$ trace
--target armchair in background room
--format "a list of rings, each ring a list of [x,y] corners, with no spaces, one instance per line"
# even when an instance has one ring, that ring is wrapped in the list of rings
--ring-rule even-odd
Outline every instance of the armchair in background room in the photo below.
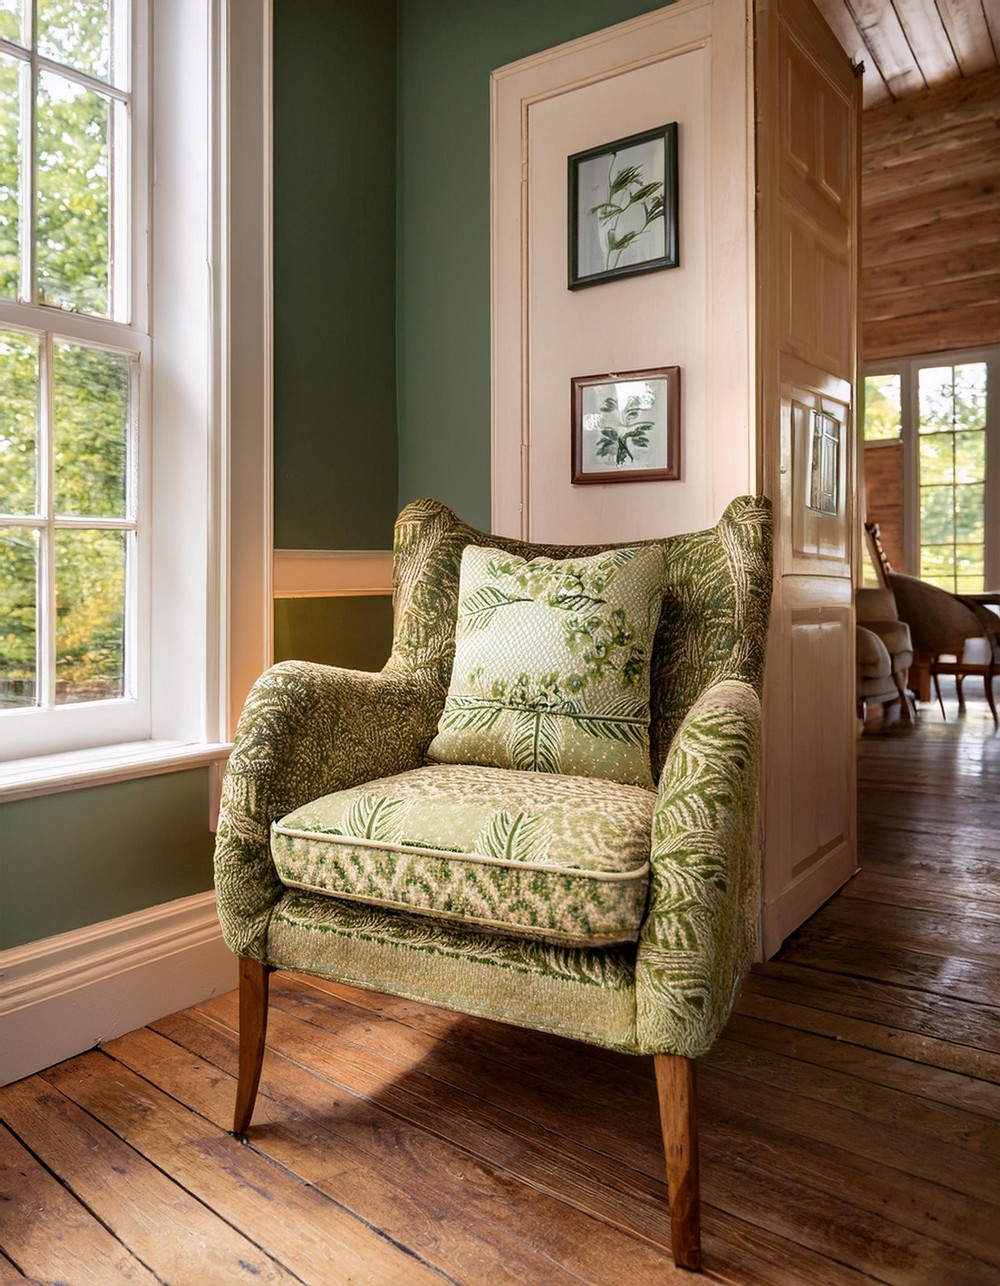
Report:
[[[965,712],[963,682],[970,674],[984,678],[985,695],[995,723],[999,723],[992,678],[1000,671],[1000,619],[981,605],[950,593],[928,582],[891,571],[889,581],[901,620],[908,622],[913,643],[914,663],[926,667],[942,712],[946,718],[939,680],[940,675],[954,675],[960,714]]]
[[[981,603],[952,593],[921,579],[894,571],[882,547],[878,523],[865,522],[864,529],[869,553],[882,587],[891,591],[898,617],[909,626],[912,646],[912,666],[909,685],[921,701],[929,701],[931,683],[943,714],[946,718],[939,680],[941,674],[954,675],[960,714],[965,712],[963,685],[965,678],[971,675],[983,677],[986,698],[995,723],[1000,724],[993,687],[994,677],[1000,673],[1000,619]],[[876,593],[880,591],[859,590],[857,595]],[[869,624],[862,619],[859,600],[859,623]]]
[[[759,904],[758,780],[761,730],[760,698],[771,589],[771,527],[768,501],[746,497],[733,501],[714,529],[621,548],[543,547],[477,532],[436,501],[415,501],[397,519],[394,554],[394,638],[391,659],[377,675],[285,661],[262,676],[247,699],[225,778],[216,856],[218,906],[225,939],[240,959],[240,1061],[234,1129],[242,1137],[251,1122],[264,1054],[270,972],[294,970],[653,1058],[666,1160],[674,1262],[697,1268],[701,1249],[693,1061],[711,1048],[730,1011],[755,949]]]
[[[899,619],[895,598],[891,589],[881,588],[860,588],[856,590],[857,652],[859,713],[863,722],[865,708],[869,702],[878,702],[885,706],[897,700],[900,704],[900,717],[906,723],[913,719],[906,687],[909,668],[913,662],[913,649],[910,630],[907,624]]]

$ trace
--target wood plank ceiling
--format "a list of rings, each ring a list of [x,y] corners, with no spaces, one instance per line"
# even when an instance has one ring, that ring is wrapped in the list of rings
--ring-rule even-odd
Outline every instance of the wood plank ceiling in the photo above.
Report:
[[[815,0],[817,6],[852,61],[864,61],[864,109],[911,96],[952,80],[1000,66],[1000,0]]]

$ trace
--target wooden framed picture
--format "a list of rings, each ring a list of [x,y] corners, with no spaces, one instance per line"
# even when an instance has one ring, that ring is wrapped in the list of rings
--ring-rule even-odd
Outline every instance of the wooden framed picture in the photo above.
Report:
[[[568,159],[568,193],[569,244],[568,289],[573,290],[619,278],[674,267],[679,265],[678,236],[677,122],[672,123],[572,155]]]
[[[630,372],[574,377],[571,383],[572,463],[571,482],[577,484],[680,479],[680,366],[672,366]]]

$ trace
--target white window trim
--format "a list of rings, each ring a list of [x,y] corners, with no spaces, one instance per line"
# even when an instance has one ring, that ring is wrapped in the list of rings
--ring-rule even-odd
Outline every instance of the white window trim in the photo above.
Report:
[[[160,586],[188,580],[192,566],[205,571],[193,581],[202,591],[180,611],[167,594],[154,609],[154,672],[164,677],[153,688],[150,739],[0,763],[0,802],[222,760],[226,756],[246,692],[271,659],[272,484],[271,57],[272,0],[198,0],[196,11],[170,0],[149,0],[156,39],[175,42],[174,67],[190,69],[190,48],[182,49],[192,18],[206,22],[208,57],[201,56],[201,110],[204,123],[203,167],[211,219],[199,223],[206,250],[202,261],[188,255],[191,277],[156,271],[164,209],[191,180],[190,137],[157,148],[152,203],[158,238],[153,254],[153,347],[171,354],[174,379],[153,379],[153,414],[171,419],[173,435],[183,437],[182,449],[161,461],[154,448],[153,467],[167,497],[155,510],[152,577]],[[191,326],[192,281],[196,298],[205,301],[197,326]],[[189,205],[179,216],[192,228],[199,222]]]

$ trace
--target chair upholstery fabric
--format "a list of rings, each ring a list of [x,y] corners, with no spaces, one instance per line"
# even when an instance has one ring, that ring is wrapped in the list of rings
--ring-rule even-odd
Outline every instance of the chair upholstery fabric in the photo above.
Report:
[[[440,763],[325,796],[290,813],[272,826],[272,855],[284,885],[419,913],[438,919],[569,945],[603,945],[636,940],[642,922],[648,886],[651,821],[656,798],[652,791],[598,779]]]
[[[891,659],[891,672],[905,676],[905,672],[913,662],[913,647],[910,629],[906,622],[899,619],[895,597],[892,588],[858,588],[855,593],[857,623],[877,635],[887,650]]]
[[[759,907],[759,842],[757,822],[761,690],[771,586],[770,504],[745,496],[732,502],[714,529],[658,541],[664,551],[665,591],[651,665],[651,771],[657,786],[652,818],[648,899],[637,942],[608,947],[566,946],[440,923],[431,918],[286,887],[276,868],[271,846],[271,823],[323,796],[420,768],[444,707],[452,667],[460,560],[466,544],[490,545],[527,557],[562,558],[599,552],[600,547],[543,546],[481,533],[435,501],[414,501],[401,514],[394,533],[394,652],[376,675],[300,662],[279,663],[260,678],[247,699],[226,774],[216,848],[216,882],[220,919],[227,943],[236,953],[270,966],[306,972],[639,1053],[669,1053],[695,1058],[709,1049],[727,1017],[753,953]]]
[[[887,681],[888,687],[892,688],[892,663],[890,654],[879,636],[872,631],[859,625],[857,629],[857,666],[859,679],[864,680]]]

